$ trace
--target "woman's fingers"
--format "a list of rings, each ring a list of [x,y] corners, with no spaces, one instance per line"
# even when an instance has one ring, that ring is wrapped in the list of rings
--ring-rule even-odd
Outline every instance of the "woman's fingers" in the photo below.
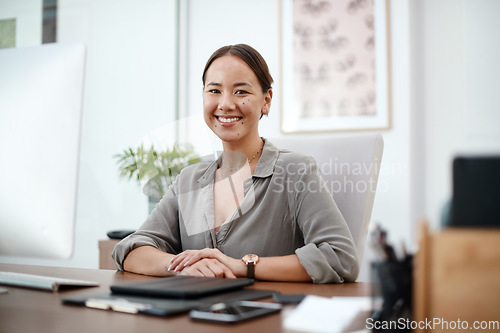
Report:
[[[204,258],[215,258],[215,256],[219,251],[215,249],[209,249],[208,248],[201,250],[187,250],[175,256],[171,259],[168,271],[181,271],[185,267],[193,264]]]
[[[168,266],[168,271],[170,271],[175,270],[179,263],[185,258],[186,254],[187,253],[183,252],[173,257],[170,261],[169,268]]]
[[[214,274],[215,276],[219,277],[232,278],[236,278],[236,277],[229,267],[222,263],[216,259],[207,259],[207,264],[210,269]]]
[[[197,269],[201,272],[204,277],[218,277],[216,274],[217,269],[216,271],[213,266],[213,264],[212,267],[207,266],[209,265],[200,264],[198,266],[197,264]]]
[[[191,265],[186,267],[181,271],[181,275],[199,276],[210,277],[215,277],[236,278],[236,277],[229,267],[226,266],[220,262],[216,259],[208,258],[204,258]]]
[[[170,262],[170,265],[168,269],[170,271],[178,271],[182,269],[187,261],[192,261],[193,263],[197,261],[198,260],[193,260],[193,250],[187,250],[173,257]]]
[[[183,270],[178,274],[182,275],[191,276],[203,277],[202,273],[197,269],[193,267],[187,267],[187,268]]]

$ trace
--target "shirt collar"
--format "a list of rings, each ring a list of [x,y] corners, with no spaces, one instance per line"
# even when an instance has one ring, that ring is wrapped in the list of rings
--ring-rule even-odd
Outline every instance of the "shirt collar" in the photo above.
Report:
[[[219,164],[219,160],[222,158],[220,156],[217,160],[210,162],[210,163],[207,168],[203,174],[197,181],[199,183],[200,187],[204,187],[210,184],[213,184],[215,175],[215,173]]]
[[[253,177],[265,178],[273,174],[276,162],[278,158],[279,153],[279,149],[275,146],[268,140],[263,138],[264,144],[263,150],[260,158],[257,164]]]
[[[276,162],[278,158],[279,153],[279,149],[275,146],[267,139],[263,138],[264,144],[261,156],[257,164],[254,172],[253,177],[264,178],[269,176],[273,174]],[[220,157],[216,160],[211,162],[202,176],[198,179],[198,183],[203,187],[214,182],[214,176],[218,166],[220,163],[222,156],[218,156]]]

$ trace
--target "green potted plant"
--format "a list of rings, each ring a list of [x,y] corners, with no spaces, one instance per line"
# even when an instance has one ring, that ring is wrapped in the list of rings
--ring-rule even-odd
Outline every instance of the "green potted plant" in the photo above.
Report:
[[[139,185],[144,185],[143,190],[144,194],[148,196],[149,200],[149,212],[151,212],[162,197],[167,189],[172,183],[181,170],[188,165],[200,162],[200,159],[195,153],[192,145],[182,145],[175,143],[173,147],[163,151],[158,150],[153,147],[147,148],[142,145],[135,148],[129,147],[119,154],[114,155],[119,166],[120,176],[123,178],[136,179]]]

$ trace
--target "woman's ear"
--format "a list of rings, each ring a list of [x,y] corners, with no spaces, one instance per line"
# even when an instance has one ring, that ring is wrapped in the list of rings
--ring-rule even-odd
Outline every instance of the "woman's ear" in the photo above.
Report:
[[[264,96],[264,102],[265,102],[261,111],[263,115],[268,115],[270,110],[273,93],[272,89],[268,89]]]

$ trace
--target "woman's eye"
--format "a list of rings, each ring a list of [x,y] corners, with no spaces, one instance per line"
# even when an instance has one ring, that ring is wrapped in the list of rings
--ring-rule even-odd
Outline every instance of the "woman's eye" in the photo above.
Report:
[[[248,94],[248,92],[244,90],[239,90],[234,93],[238,95],[241,94]]]
[[[218,89],[211,89],[209,90],[208,91],[208,92],[216,94],[220,92],[219,91]]]

